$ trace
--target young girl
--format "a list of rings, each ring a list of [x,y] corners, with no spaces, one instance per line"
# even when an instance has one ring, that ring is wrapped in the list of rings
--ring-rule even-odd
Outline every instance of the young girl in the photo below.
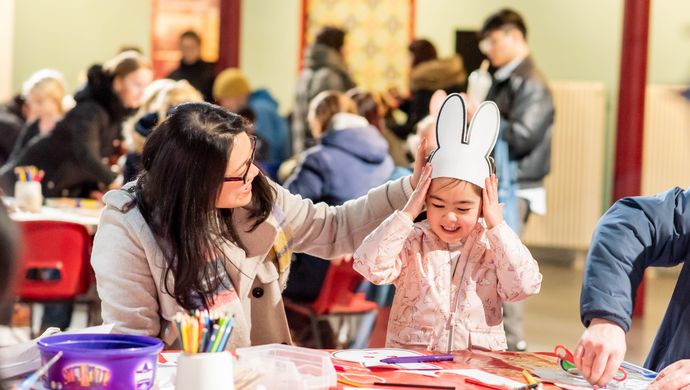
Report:
[[[498,129],[498,111],[493,103],[484,103],[477,112],[470,128],[466,131],[464,103],[458,94],[452,94],[446,100],[438,116],[437,135],[439,147],[427,165],[411,198],[403,209],[395,212],[366,238],[355,254],[354,268],[374,284],[395,284],[396,292],[390,317],[386,345],[392,347],[446,351],[473,348],[492,350],[506,350],[506,338],[503,328],[501,302],[518,301],[539,291],[542,277],[536,262],[517,236],[503,220],[502,207],[498,202],[496,176],[492,174],[492,162],[488,157],[495,143]],[[414,224],[414,220],[421,212],[426,201],[427,220]]]

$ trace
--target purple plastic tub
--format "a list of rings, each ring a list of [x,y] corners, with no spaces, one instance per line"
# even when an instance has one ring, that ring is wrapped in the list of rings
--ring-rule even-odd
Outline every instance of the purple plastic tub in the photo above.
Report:
[[[40,339],[37,344],[41,352],[41,358],[43,365],[58,352],[62,351],[63,355],[48,371],[43,380],[44,388],[49,389],[60,389],[64,390],[79,389],[129,389],[148,390],[154,386],[158,355],[164,344],[158,339],[149,337],[112,334],[61,334]]]

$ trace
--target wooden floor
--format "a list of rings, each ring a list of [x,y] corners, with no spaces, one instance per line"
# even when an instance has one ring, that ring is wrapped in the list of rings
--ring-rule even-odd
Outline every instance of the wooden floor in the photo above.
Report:
[[[568,266],[562,266],[540,261],[540,268],[544,278],[540,294],[529,298],[526,302],[525,329],[529,351],[550,351],[558,343],[564,344],[573,350],[584,329],[579,319],[579,298],[583,272]],[[627,336],[628,344],[626,360],[639,364],[643,363],[665,311],[676,282],[677,272],[659,272],[647,278],[645,314],[643,318],[634,320],[633,325]]]

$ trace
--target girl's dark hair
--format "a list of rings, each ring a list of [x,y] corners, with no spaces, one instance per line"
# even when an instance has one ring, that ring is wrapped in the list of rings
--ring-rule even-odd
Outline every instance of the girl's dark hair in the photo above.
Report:
[[[425,62],[437,59],[437,53],[435,48],[433,44],[429,41],[425,39],[418,39],[411,42],[408,47],[408,51],[411,53],[413,58],[412,63],[413,68],[422,63]]]
[[[211,265],[214,256],[220,256],[219,261],[227,260],[222,249],[223,244],[231,243],[247,251],[233,222],[233,209],[216,209],[216,200],[222,189],[224,173],[237,135],[246,132],[249,125],[243,118],[220,107],[206,103],[186,103],[177,106],[170,114],[150,135],[144,147],[142,157],[143,172],[135,188],[137,205],[163,250],[166,263],[163,278],[164,291],[173,296],[180,305],[187,309],[198,308],[199,298],[206,307],[211,306],[213,294],[227,278],[223,278],[224,268]],[[250,231],[266,220],[270,214],[277,194],[263,174],[254,177],[252,201],[246,208],[255,222]],[[174,280],[174,287],[169,287],[170,275]]]
[[[346,96],[353,100],[357,108],[357,114],[367,119],[370,124],[380,130],[381,126],[381,107],[380,98],[372,93],[359,88],[352,88],[346,92]]]

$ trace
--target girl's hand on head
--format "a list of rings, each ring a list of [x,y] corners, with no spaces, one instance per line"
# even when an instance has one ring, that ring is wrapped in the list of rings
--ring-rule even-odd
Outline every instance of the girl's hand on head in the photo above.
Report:
[[[421,173],[418,184],[415,189],[403,210],[409,217],[413,220],[421,213],[425,205],[426,197],[431,181],[432,166],[428,162]]]
[[[426,138],[422,138],[422,139],[417,149],[416,155],[414,163],[414,169],[413,174],[411,178],[411,185],[413,189],[417,188],[418,183],[420,183],[420,178],[422,174],[427,163],[427,159],[426,152],[427,142]]]
[[[493,174],[485,179],[485,188],[482,192],[482,210],[484,219],[488,229],[490,229],[502,223],[504,219],[503,216],[503,209],[504,205],[498,203],[498,195],[497,190],[498,182],[495,174]]]

